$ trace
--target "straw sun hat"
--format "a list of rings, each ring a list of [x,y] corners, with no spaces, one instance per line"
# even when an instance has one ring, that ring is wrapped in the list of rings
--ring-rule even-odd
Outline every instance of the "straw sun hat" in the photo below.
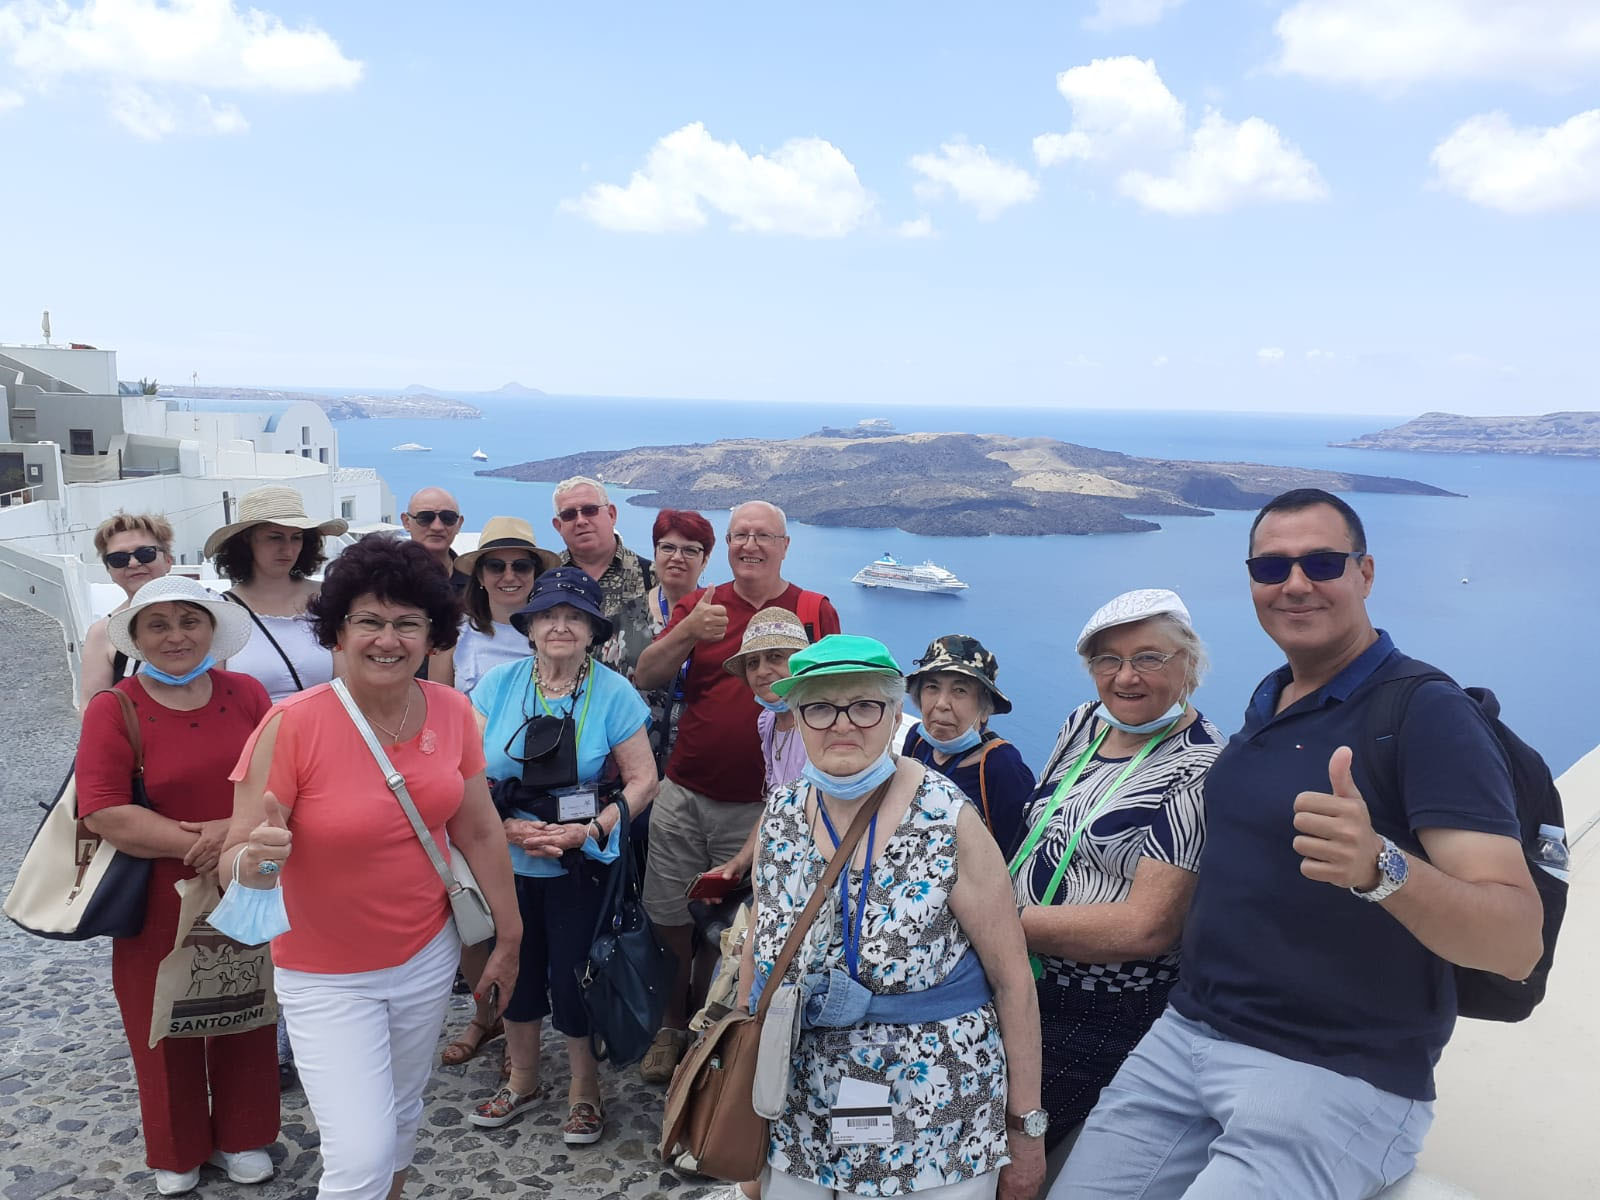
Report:
[[[489,519],[484,525],[476,550],[458,555],[454,562],[454,570],[470,577],[480,556],[489,550],[518,548],[528,550],[537,565],[536,574],[562,565],[559,555],[552,551],[538,547],[531,524],[519,517],[497,516]]]
[[[114,648],[134,660],[143,657],[134,643],[131,631],[135,616],[146,606],[168,602],[183,602],[205,609],[214,618],[215,630],[210,649],[211,655],[220,662],[229,659],[241,651],[250,640],[253,625],[245,609],[208,590],[197,581],[184,576],[168,575],[149,581],[135,593],[126,607],[108,618],[107,635]]]
[[[727,673],[743,678],[745,673],[744,662],[746,656],[770,649],[804,650],[810,643],[806,635],[805,628],[796,614],[782,607],[768,607],[754,614],[746,628],[738,652],[724,660],[723,668]]]
[[[318,521],[307,516],[304,501],[300,493],[292,487],[274,485],[255,489],[241,496],[238,505],[238,520],[223,526],[210,535],[203,548],[204,557],[213,557],[223,544],[235,534],[260,524],[274,524],[302,530],[313,530],[322,535],[337,535],[347,531],[348,523],[339,517]]]

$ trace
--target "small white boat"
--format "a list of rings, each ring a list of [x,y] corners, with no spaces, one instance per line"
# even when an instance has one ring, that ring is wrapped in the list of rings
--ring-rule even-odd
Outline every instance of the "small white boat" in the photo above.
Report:
[[[852,582],[867,587],[884,587],[910,591],[952,594],[966,590],[969,586],[946,568],[927,562],[915,567],[903,565],[890,554],[886,553],[878,559],[864,567],[853,577]]]
[[[407,442],[396,445],[390,449],[396,452],[429,452],[433,448],[414,442]]]
[[[472,452],[471,458],[476,461],[488,461],[488,456],[481,447]]]

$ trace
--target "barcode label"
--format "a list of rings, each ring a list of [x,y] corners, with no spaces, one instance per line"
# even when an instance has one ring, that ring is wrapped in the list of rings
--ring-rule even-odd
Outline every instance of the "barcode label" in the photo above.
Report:
[[[869,1117],[862,1117],[860,1118],[847,1118],[845,1123],[848,1128],[868,1128],[877,1125],[877,1118]]]

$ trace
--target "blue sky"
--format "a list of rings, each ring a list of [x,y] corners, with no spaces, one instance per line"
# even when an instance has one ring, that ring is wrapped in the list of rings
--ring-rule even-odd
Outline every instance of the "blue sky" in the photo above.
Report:
[[[47,306],[58,338],[118,348],[122,375],[231,384],[489,389],[511,378],[555,392],[728,398],[1352,412],[1528,412],[1595,407],[1594,300],[1600,242],[1600,8],[1590,0],[1286,0],[1082,0],[1048,4],[586,4],[242,6],[229,0],[0,1],[0,149],[11,169],[0,197],[0,341],[33,341]]]

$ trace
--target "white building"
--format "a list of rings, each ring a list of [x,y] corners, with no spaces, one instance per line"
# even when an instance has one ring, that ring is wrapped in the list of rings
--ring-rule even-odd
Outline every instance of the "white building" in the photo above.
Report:
[[[174,525],[174,560],[198,572],[204,538],[234,517],[239,495],[270,483],[296,487],[312,516],[340,516],[359,528],[393,523],[398,511],[390,490],[373,469],[340,467],[337,435],[324,411],[307,401],[258,408],[147,396],[116,381],[115,352],[57,347],[0,346],[0,382],[6,400],[0,429],[0,593],[52,614],[62,622],[75,670],[77,648],[97,610],[92,585],[110,582],[92,549],[95,526],[116,511],[163,513]]]

